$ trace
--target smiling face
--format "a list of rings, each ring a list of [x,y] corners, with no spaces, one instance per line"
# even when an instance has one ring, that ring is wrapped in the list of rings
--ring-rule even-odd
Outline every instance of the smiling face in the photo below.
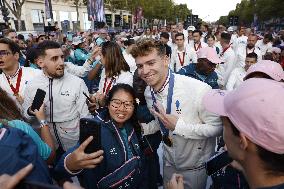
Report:
[[[39,57],[38,62],[39,65],[43,70],[46,75],[52,78],[59,78],[63,76],[64,74],[64,56],[62,50],[59,48],[55,48],[57,49],[49,49],[45,51],[45,55]]]
[[[118,127],[122,127],[125,122],[130,119],[133,114],[134,110],[134,99],[132,95],[128,92],[124,91],[126,90],[121,89],[114,93],[114,94],[108,106],[110,117],[117,123]]]
[[[166,56],[162,56],[158,55],[157,49],[153,49],[148,55],[144,56],[139,56],[135,58],[136,63],[138,71],[138,74],[140,77],[142,79],[150,86],[154,88],[156,91],[160,89],[164,83],[167,77],[168,69],[168,60]]]

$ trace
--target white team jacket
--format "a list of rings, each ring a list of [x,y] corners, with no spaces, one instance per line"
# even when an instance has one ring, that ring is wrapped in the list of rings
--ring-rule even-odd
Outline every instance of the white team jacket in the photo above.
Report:
[[[44,100],[44,104],[46,105],[45,111],[46,115],[46,120],[49,122],[49,126],[54,137],[54,140],[58,142],[53,126],[54,126],[51,122],[53,116],[53,122],[55,123],[58,133],[60,142],[63,143],[63,148],[66,150],[71,147],[75,145],[78,141],[79,137],[79,118],[86,117],[89,113],[86,102],[86,98],[83,93],[89,94],[86,86],[83,80],[69,73],[65,72],[62,78],[52,80],[43,73],[34,78],[27,86],[25,92],[25,98],[23,106],[25,116],[31,121],[33,122],[33,126],[37,126],[34,123],[35,117],[32,117],[27,114],[27,110],[31,105],[38,87],[39,88],[45,91],[46,95]],[[52,111],[51,102],[53,97],[53,113]]]
[[[173,138],[173,147],[164,146],[164,157],[166,162],[177,169],[184,170],[199,166],[213,154],[215,145],[215,137],[222,134],[222,126],[220,118],[214,114],[207,112],[202,103],[202,97],[212,88],[208,85],[195,79],[180,75],[175,74],[175,81],[171,109],[172,109],[171,114],[175,115],[179,117],[175,130],[168,135]],[[153,133],[161,128],[160,127],[157,117],[156,119],[143,127],[145,135]],[[155,94],[156,100],[162,104],[166,110],[167,102],[168,84],[161,93]],[[148,86],[145,91],[145,96],[149,110],[152,107],[153,103],[150,91],[150,87]]]

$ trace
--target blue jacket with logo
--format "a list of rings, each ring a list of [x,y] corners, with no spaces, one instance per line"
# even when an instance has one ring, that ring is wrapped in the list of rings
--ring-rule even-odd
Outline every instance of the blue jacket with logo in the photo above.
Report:
[[[210,75],[207,76],[200,74],[196,72],[196,64],[193,63],[186,66],[182,67],[178,73],[178,74],[187,76],[201,81],[206,83],[212,87],[212,89],[219,89],[219,86],[217,82],[218,78],[217,74],[214,70]]]
[[[85,170],[81,173],[83,182],[85,188],[105,188],[101,187],[95,186],[95,184],[99,184],[101,180],[105,179],[110,181],[118,177],[125,178],[132,172],[131,167],[133,168],[133,166],[124,166],[124,163],[131,161],[135,158],[135,165],[137,162],[136,170],[137,172],[132,176],[135,178],[131,178],[131,183],[130,181],[122,186],[119,184],[109,188],[126,188],[131,189],[142,188],[146,188],[146,182],[143,177],[145,177],[144,160],[143,152],[141,150],[137,134],[134,129],[133,122],[129,120],[124,125],[125,130],[123,132],[115,126],[114,122],[108,119],[108,111],[104,111],[97,115],[94,119],[101,128],[101,146],[104,153],[103,155],[104,157],[103,161],[95,169],[89,170]],[[79,143],[76,147],[71,149],[66,153],[63,156],[56,167],[56,171],[64,173],[70,176],[75,176],[70,174],[65,170],[64,165],[64,160],[67,155],[76,149],[79,145]],[[118,171],[119,176],[115,175]]]

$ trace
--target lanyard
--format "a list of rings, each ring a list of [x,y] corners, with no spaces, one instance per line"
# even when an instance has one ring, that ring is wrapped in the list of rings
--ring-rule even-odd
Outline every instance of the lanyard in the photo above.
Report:
[[[196,44],[194,44],[194,48],[196,52],[197,51],[201,48],[201,41],[196,49]]]
[[[254,54],[255,48],[254,46],[252,54],[253,52]],[[246,55],[248,55],[247,48],[246,49]]]
[[[223,57],[225,52],[230,48],[230,45],[224,49],[220,55],[222,57]]]
[[[108,84],[107,86],[107,76],[105,79],[103,90],[103,94],[105,94],[105,95],[109,92],[110,88],[111,87],[114,80],[114,78],[112,78]]]
[[[10,80],[6,75],[7,82],[8,80],[9,85],[15,96],[17,96],[19,92],[20,85],[22,76],[22,68],[19,69],[21,70],[19,70],[16,84],[16,88],[14,87],[10,81]]]
[[[178,57],[180,62],[180,65],[183,66],[184,64],[185,56],[185,52],[181,53],[183,54],[183,57],[181,61],[180,53],[178,53]]]
[[[172,71],[170,69],[169,72],[169,83],[167,99],[167,104],[166,113],[169,114],[171,113],[171,107],[173,94],[174,82],[174,75]],[[169,134],[169,130],[166,128],[165,127],[163,123],[159,120],[159,122],[163,136],[168,136]],[[155,91],[151,90],[151,94],[152,98],[154,104],[157,102],[155,96],[154,97],[154,92]],[[158,111],[157,107],[155,105],[154,107],[156,112],[157,111]]]

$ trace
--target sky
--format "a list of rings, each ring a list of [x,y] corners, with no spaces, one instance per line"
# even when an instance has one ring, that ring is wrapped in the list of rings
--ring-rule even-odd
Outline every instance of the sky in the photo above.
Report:
[[[234,10],[236,6],[236,4],[241,2],[241,0],[174,0],[175,3],[178,4],[182,3],[186,3],[189,9],[192,9],[192,13],[198,15],[203,20],[208,22],[216,21],[218,20],[220,16],[224,16],[228,15],[229,11]]]

